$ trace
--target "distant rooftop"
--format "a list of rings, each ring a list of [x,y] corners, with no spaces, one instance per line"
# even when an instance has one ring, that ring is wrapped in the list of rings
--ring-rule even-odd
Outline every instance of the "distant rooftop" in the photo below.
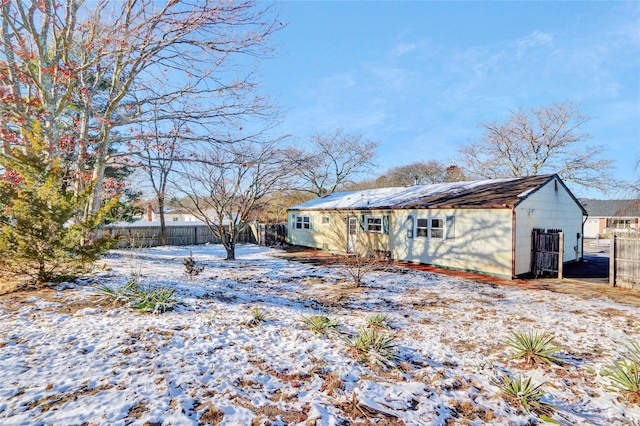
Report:
[[[587,211],[589,216],[598,217],[640,217],[640,200],[635,200],[624,199],[622,200],[608,200],[586,199],[581,199],[580,201]]]

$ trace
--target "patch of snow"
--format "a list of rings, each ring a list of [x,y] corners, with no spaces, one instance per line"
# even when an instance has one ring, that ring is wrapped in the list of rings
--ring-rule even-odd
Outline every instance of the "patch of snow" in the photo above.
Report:
[[[215,414],[228,426],[269,420],[274,423],[332,425],[383,416],[418,425],[468,421],[472,424],[529,424],[535,416],[505,402],[494,383],[499,375],[532,377],[534,383],[545,383],[545,401],[557,407],[556,419],[570,425],[611,424],[624,425],[640,423],[640,408],[617,400],[619,395],[606,389],[610,382],[599,373],[619,357],[624,342],[640,339],[639,308],[605,299],[493,285],[430,273],[393,268],[371,272],[362,288],[352,289],[342,268],[304,264],[273,257],[275,250],[249,245],[238,246],[236,262],[225,261],[226,251],[219,245],[113,251],[103,259],[107,269],[76,285],[59,287],[65,302],[54,303],[35,297],[23,300],[17,310],[12,298],[0,300],[0,423],[8,425],[33,424],[196,424]],[[123,306],[97,302],[93,283],[120,286],[134,275],[146,285],[174,288],[185,305],[160,315],[144,314]],[[353,337],[365,324],[366,316],[379,312],[390,316],[394,328],[380,332],[394,336],[400,368],[386,371],[368,366],[351,357],[345,337]],[[565,349],[559,353],[563,366],[524,368],[504,342],[512,331],[549,331]],[[340,321],[340,336],[320,336],[304,328],[302,318],[320,313]],[[191,253],[206,269],[191,281],[185,275],[182,260]],[[262,326],[245,326],[256,306],[268,316]],[[60,309],[65,303],[85,306],[72,313]],[[330,378],[341,382],[332,388]]]

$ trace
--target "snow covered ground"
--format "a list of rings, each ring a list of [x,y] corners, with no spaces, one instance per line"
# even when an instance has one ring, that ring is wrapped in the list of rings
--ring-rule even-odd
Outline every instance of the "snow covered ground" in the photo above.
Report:
[[[32,295],[16,294],[0,299],[0,425],[85,425],[120,424],[173,425],[222,424],[236,425],[283,424],[319,425],[376,424],[438,425],[479,424],[526,425],[541,420],[504,399],[494,382],[502,375],[531,377],[533,383],[545,383],[542,401],[555,406],[554,420],[566,425],[640,425],[640,408],[607,389],[611,382],[599,373],[619,357],[624,342],[640,339],[639,309],[608,300],[486,284],[434,274],[396,268],[378,271],[365,277],[365,287],[352,288],[342,267],[322,267],[276,258],[273,250],[249,245],[238,247],[236,262],[226,262],[220,245],[111,251],[89,279]],[[184,304],[164,314],[144,314],[122,305],[97,301],[96,283],[118,287],[135,275],[146,285],[173,287]],[[355,360],[348,342],[374,313],[388,313],[394,326],[379,332],[395,337],[398,368],[382,368]],[[514,331],[551,332],[565,349],[559,353],[563,365],[527,367],[512,358],[513,352],[503,341]],[[323,336],[304,328],[303,318],[322,314],[340,322],[339,333]],[[205,270],[191,281],[186,278],[183,261],[190,251]],[[269,317],[262,325],[250,327],[247,323],[256,307]]]

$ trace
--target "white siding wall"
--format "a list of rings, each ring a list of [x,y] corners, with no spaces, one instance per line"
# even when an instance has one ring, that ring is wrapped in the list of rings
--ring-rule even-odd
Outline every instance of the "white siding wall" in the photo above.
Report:
[[[531,250],[531,235],[533,228],[554,228],[561,229],[564,233],[565,238],[564,257],[565,262],[579,259],[582,255],[582,227],[583,213],[571,196],[559,182],[554,179],[532,194],[520,204],[516,208],[516,275],[530,272]],[[580,238],[576,237],[580,233]]]
[[[395,210],[391,224],[391,237],[392,257],[397,260],[429,264],[457,269],[482,272],[487,274],[511,277],[512,263],[511,243],[512,239],[512,209],[467,209],[463,210],[445,209],[421,210]],[[449,238],[444,240],[418,237],[406,238],[411,225],[410,214],[415,218],[439,218],[454,217],[454,235],[449,234]]]

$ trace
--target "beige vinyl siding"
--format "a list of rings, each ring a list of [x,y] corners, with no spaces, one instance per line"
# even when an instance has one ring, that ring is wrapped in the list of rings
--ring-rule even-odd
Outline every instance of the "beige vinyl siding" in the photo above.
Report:
[[[516,207],[516,251],[515,274],[518,275],[530,272],[531,252],[531,233],[534,228],[551,228],[562,229],[565,237],[564,256],[565,262],[574,261],[582,257],[582,222],[583,214],[581,210],[562,184],[553,179],[531,194]]]
[[[467,271],[478,271],[488,274],[507,277],[511,277],[512,261],[511,245],[512,233],[511,209],[417,209],[415,210],[394,210],[392,232],[392,257],[397,260],[428,264]],[[415,236],[415,221],[419,218],[443,218],[446,225],[453,226],[454,235],[444,230],[445,238],[424,238]],[[410,227],[413,222],[413,238],[408,238],[411,231]],[[453,218],[450,222],[445,218]]]
[[[391,221],[390,211],[315,211],[305,210],[303,211],[289,211],[288,218],[288,237],[291,244],[339,252],[347,252],[347,217],[352,216],[357,217],[358,222],[357,237],[360,243],[366,242],[376,249],[382,251],[389,251],[389,234],[363,231],[360,224],[362,216],[374,216],[378,217],[389,216],[389,221]],[[310,217],[311,230],[295,229],[296,218],[302,216]]]

